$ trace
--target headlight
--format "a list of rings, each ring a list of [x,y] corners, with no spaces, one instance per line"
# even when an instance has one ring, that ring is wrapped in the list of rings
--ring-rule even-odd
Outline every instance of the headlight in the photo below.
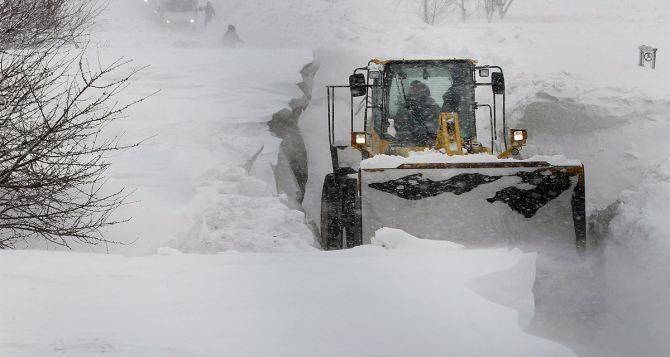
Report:
[[[524,138],[524,133],[521,131],[515,131],[514,134],[514,140],[517,141],[522,141]]]
[[[366,145],[367,138],[367,134],[364,132],[353,132],[352,135],[352,145]]]
[[[190,23],[193,23],[191,24],[195,23],[195,19],[190,19]]]
[[[512,142],[513,146],[520,146],[525,145],[528,137],[527,131],[523,129],[513,129],[511,130],[511,134]]]

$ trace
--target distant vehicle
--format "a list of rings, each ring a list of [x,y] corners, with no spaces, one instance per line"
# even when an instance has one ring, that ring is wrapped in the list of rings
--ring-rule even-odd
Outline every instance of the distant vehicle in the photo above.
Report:
[[[140,0],[141,3],[146,4],[144,5],[150,7],[154,6],[158,6],[159,0]]]
[[[149,16],[154,17],[158,14],[158,10],[160,1],[158,0],[138,0],[141,10],[145,15]]]
[[[196,25],[198,21],[198,4],[197,0],[159,0],[158,12],[161,23],[166,26],[175,27],[192,27]]]

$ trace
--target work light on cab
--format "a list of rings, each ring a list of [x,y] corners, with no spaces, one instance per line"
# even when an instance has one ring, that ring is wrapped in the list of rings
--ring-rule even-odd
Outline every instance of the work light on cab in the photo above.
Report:
[[[512,145],[515,146],[521,146],[525,145],[528,136],[527,135],[527,131],[523,129],[512,129]]]
[[[362,146],[366,145],[367,139],[367,134],[364,132],[352,132],[352,145],[357,146]]]

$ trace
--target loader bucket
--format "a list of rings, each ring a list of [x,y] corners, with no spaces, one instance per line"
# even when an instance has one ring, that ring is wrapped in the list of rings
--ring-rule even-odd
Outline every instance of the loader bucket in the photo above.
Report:
[[[381,227],[398,228],[418,237],[462,243],[469,247],[518,245],[529,242],[531,247],[545,244],[575,246],[580,250],[586,247],[585,200],[584,189],[584,169],[582,165],[555,166],[543,161],[502,161],[498,162],[470,162],[418,164],[406,163],[394,168],[363,168],[359,171],[361,187],[361,205],[364,243],[368,243],[373,233]]]

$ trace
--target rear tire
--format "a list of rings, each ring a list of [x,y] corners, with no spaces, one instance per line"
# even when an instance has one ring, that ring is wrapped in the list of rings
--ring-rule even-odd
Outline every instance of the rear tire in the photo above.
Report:
[[[329,174],[325,177],[322,189],[321,206],[321,223],[320,232],[322,249],[327,250],[342,249],[342,227],[339,209],[341,205],[341,201],[339,193],[337,189],[337,183],[334,174]]]
[[[577,250],[581,252],[585,251],[589,246],[587,234],[587,228],[585,204],[585,195],[584,182],[579,182],[574,189],[572,199],[572,206],[573,220],[575,231],[576,242]]]
[[[352,248],[362,244],[362,226],[360,204],[360,198],[358,194],[358,183],[356,179],[345,177],[337,177],[333,174],[328,174],[325,178],[322,190],[321,207],[321,245],[324,250],[336,250],[346,248]]]
[[[358,180],[350,178],[345,178],[343,188],[344,186],[343,213],[343,225],[346,230],[346,247],[351,248],[362,245],[362,227],[360,203],[360,198],[358,194]]]

